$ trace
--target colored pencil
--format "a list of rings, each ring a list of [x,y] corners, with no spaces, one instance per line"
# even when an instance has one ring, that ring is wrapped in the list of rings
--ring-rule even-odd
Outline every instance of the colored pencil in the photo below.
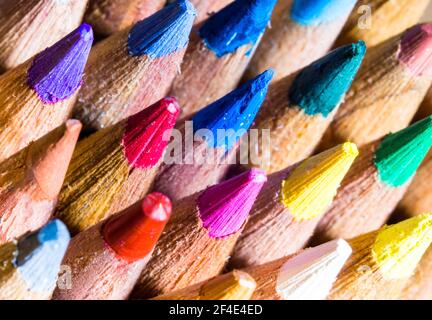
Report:
[[[87,131],[98,130],[114,124],[137,112],[163,98],[166,94],[178,70],[186,48],[195,13],[193,6],[186,0],[179,0],[144,20],[140,21],[132,27],[111,36],[96,45],[92,51],[85,72],[84,83],[74,109],[74,116],[83,122],[84,127]]]
[[[88,8],[85,15],[85,21],[92,25],[96,33],[101,35],[108,36],[112,34],[123,30],[131,26],[137,22],[151,15],[162,8],[165,4],[166,0],[90,0]]]
[[[152,300],[249,300],[251,297],[256,287],[256,282],[250,275],[245,272],[238,270],[231,271],[232,272],[219,276],[213,278],[180,290],[153,298]]]
[[[195,137],[202,130],[210,131],[213,135],[213,139],[198,139],[190,145],[186,145],[192,134],[187,132],[185,128],[191,125],[186,122],[180,128],[182,135],[182,139],[177,139],[171,148],[175,150],[183,150],[180,159],[173,158],[166,161],[155,181],[153,189],[167,195],[174,201],[193,194],[221,181],[231,165],[236,159],[236,155],[239,145],[238,141],[249,128],[266,95],[268,85],[274,73],[269,70],[201,110],[192,119],[193,133]],[[222,137],[218,135],[221,129],[227,134]],[[184,142],[186,148],[181,148]]]
[[[55,220],[40,229],[32,233],[23,236],[15,241],[8,242],[0,246],[0,300],[46,300],[50,299],[56,284],[58,274],[60,270],[60,264],[68,245],[70,237],[66,227],[60,220]]]
[[[330,291],[332,286],[336,279],[338,274],[349,257],[352,251],[349,245],[346,241],[340,239],[329,242],[316,247],[307,249],[296,254],[285,257],[262,265],[250,267],[245,270],[257,281],[257,286],[252,298],[254,300],[325,300]]]
[[[172,217],[168,224],[155,249],[155,254],[145,268],[132,293],[132,298],[149,298],[181,289],[208,279],[219,274],[227,261],[248,217],[251,208],[262,186],[266,180],[265,174],[259,170],[253,169],[240,175],[174,203]]]
[[[295,0],[280,0],[276,6],[271,22],[271,29],[267,30],[250,64],[245,77],[249,78],[269,68],[276,69],[276,81],[300,69],[321,57],[330,49],[348,17],[356,1],[352,0],[317,0],[313,1]]]
[[[92,31],[89,25],[84,24],[55,44],[42,52],[32,59],[0,76],[0,127],[0,161],[3,161],[25,147],[32,141],[37,139],[59,126],[68,119],[72,107],[75,102],[77,89],[81,86],[82,75],[93,38]]]
[[[418,111],[415,117],[415,119],[421,119],[426,117],[430,115],[432,115],[432,86],[431,86],[428,91],[421,105],[420,106]]]
[[[341,141],[352,141],[361,146],[380,138],[389,133],[398,131],[408,126],[415,114],[432,81],[432,24],[421,24],[413,27],[402,34],[392,38],[379,45],[368,50],[358,74],[346,96],[345,101],[341,106],[325,135],[321,147],[327,148]]]
[[[374,46],[402,32],[406,29],[418,23],[423,15],[430,0],[418,0],[414,2],[409,0],[359,0],[357,3],[340,35],[336,41],[336,45],[342,45],[361,40],[365,41],[368,47]]]
[[[12,1],[1,1],[0,6],[0,72],[16,67],[47,47],[52,45],[57,41],[79,26],[88,0],[16,0]]]
[[[54,130],[8,159],[0,163],[0,244],[10,241],[29,231],[33,231],[46,224],[54,210],[61,187],[82,125],[76,120],[68,120],[66,124]]]
[[[80,233],[72,239],[64,259],[63,264],[70,267],[72,276],[71,281],[74,287],[66,289],[57,288],[52,297],[57,300],[118,300],[127,298],[142,270],[151,257],[152,251],[171,214],[171,202],[167,197],[159,193],[151,193],[131,207]]]
[[[328,127],[354,78],[363,58],[366,49],[363,42],[339,48],[311,64],[292,76],[288,76],[270,85],[268,96],[258,114],[253,128],[259,130],[270,129],[271,147],[271,161],[254,164],[251,160],[249,166],[257,166],[269,173],[276,172],[296,163],[311,155]],[[260,159],[265,159],[263,152],[259,150]],[[257,148],[264,144],[260,141]]]
[[[321,217],[329,207],[340,183],[359,152],[353,143],[346,143],[305,160],[296,166],[280,171],[269,176],[251,211],[250,218],[236,245],[231,257],[229,268],[242,268],[254,265],[258,265],[275,260],[296,252],[306,245]]]
[[[357,236],[377,229],[385,223],[405,193],[414,174],[428,152],[432,144],[432,116],[396,133],[390,134],[385,137],[360,148],[360,157],[357,158],[352,167],[344,179],[332,204],[318,225],[313,243],[319,243],[335,238],[348,238]]]
[[[421,215],[390,226],[386,226],[379,230],[355,238],[349,241],[353,253],[339,275],[329,295],[330,300],[387,299],[397,299],[420,260],[432,241],[432,215]]]
[[[191,2],[195,7],[197,11],[197,17],[194,23],[196,25],[207,19],[207,18],[220,10],[230,3],[234,1],[232,0],[191,0]],[[168,0],[168,2],[172,2],[172,0]]]
[[[184,58],[181,68],[181,72],[175,79],[169,94],[176,97],[182,107],[181,119],[187,119],[204,106],[235,89],[248,64],[253,53],[263,33],[269,22],[276,0],[236,0],[212,16],[192,31],[193,36]]]
[[[143,197],[148,191],[161,162],[163,153],[167,144],[163,137],[164,133],[170,132],[174,125],[179,108],[174,98],[166,98],[119,123],[99,131],[79,142],[74,153],[62,188],[59,197],[59,201],[56,210],[56,216],[63,220],[68,226],[73,235],[97,223],[110,215],[128,207]]]

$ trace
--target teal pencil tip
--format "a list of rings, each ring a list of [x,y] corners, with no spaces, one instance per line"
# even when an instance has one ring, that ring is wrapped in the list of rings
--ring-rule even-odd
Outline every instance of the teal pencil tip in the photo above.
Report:
[[[387,135],[382,141],[375,154],[374,162],[378,172],[381,181],[392,187],[398,187],[404,185],[413,176],[431,147],[432,143],[432,115],[396,133]]]
[[[312,116],[319,114],[326,117],[339,105],[343,97],[350,87],[358,71],[366,52],[366,44],[362,41],[338,48],[303,69],[295,79],[290,87],[289,96],[289,101],[292,106],[297,106],[302,109],[305,113]]]

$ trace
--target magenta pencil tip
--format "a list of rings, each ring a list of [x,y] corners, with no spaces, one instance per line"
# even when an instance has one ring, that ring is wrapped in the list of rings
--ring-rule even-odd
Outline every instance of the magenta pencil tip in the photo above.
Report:
[[[52,46],[39,53],[34,59],[31,66],[28,71],[28,85],[35,90],[39,97],[44,103],[52,104],[66,99],[73,95],[81,85],[82,77],[87,60],[93,41],[93,32],[91,26],[87,24],[83,24]]]
[[[253,169],[209,188],[202,193],[198,200],[198,206],[203,227],[207,229],[210,237],[215,238],[222,238],[238,232],[243,226],[249,215],[249,213],[263,185],[267,180],[265,173],[262,170]]]

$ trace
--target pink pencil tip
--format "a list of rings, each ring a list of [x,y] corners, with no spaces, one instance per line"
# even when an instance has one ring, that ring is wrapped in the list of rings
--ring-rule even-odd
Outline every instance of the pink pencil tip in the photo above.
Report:
[[[204,228],[208,230],[209,236],[213,238],[222,238],[238,232],[243,226],[249,215],[249,213],[263,185],[267,180],[265,173],[260,170],[252,169],[231,179],[210,187],[201,194],[198,200],[198,206],[201,220]]]
[[[161,100],[140,112],[128,118],[122,142],[124,149],[125,156],[130,166],[137,168],[150,168],[154,166],[159,162],[168,143],[168,139],[164,139],[164,136],[169,137],[172,130],[176,122],[177,117],[180,111],[180,108],[175,98],[169,97]]]
[[[398,59],[405,64],[413,75],[420,76],[426,75],[427,76],[432,76],[432,23],[426,23],[422,24],[419,24],[407,30],[402,36],[400,53],[399,53]]]

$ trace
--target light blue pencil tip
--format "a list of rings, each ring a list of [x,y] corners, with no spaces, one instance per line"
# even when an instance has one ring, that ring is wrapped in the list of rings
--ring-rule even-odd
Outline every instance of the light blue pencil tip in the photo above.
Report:
[[[70,235],[65,225],[59,220],[53,220],[39,230],[28,235],[18,241],[17,250],[18,250],[14,264],[22,278],[25,282],[29,290],[36,292],[48,292],[54,288],[62,259],[65,253],[70,240]]]
[[[265,98],[269,84],[274,74],[273,70],[268,70],[255,78],[250,80],[237,89],[209,105],[207,107],[196,113],[192,119],[195,133],[199,130],[206,129],[209,135],[205,135],[206,142],[209,146],[214,148],[225,147],[225,151],[229,151],[252,124],[259,109]]]
[[[338,19],[346,19],[356,3],[356,0],[294,0],[291,9],[291,18],[296,22],[303,25],[312,26],[316,26],[323,23],[328,23]]]
[[[131,56],[138,56],[146,54],[152,58],[157,58],[165,56],[182,49],[188,44],[189,35],[196,15],[195,9],[189,1],[185,0],[179,0],[162,9],[151,16],[137,23],[131,30],[128,37],[128,51]]]
[[[204,25],[199,30],[200,37],[204,40],[205,45],[219,57],[229,53],[233,53],[237,49],[242,46],[247,45],[255,46],[269,22],[276,0],[237,0],[210,17]]]

